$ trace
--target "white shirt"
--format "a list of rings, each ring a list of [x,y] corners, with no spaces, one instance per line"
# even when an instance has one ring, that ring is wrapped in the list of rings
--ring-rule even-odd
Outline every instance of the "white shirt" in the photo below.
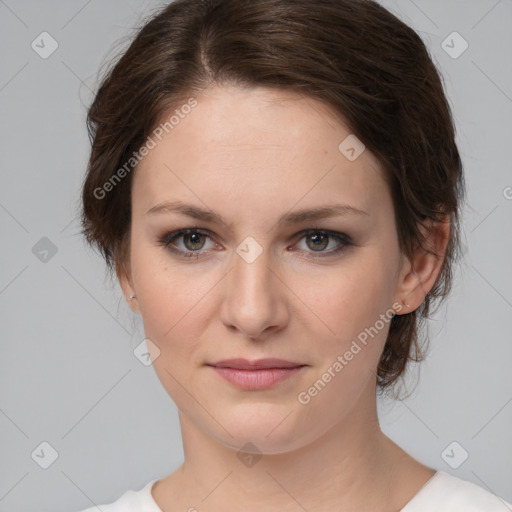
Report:
[[[453,476],[443,471],[438,471],[399,512],[512,512],[512,505],[477,485]],[[112,503],[99,506],[102,512],[162,512],[152,496],[151,491],[156,479],[149,482],[139,491],[128,490],[119,499]],[[92,507],[80,512],[98,512],[98,507]]]

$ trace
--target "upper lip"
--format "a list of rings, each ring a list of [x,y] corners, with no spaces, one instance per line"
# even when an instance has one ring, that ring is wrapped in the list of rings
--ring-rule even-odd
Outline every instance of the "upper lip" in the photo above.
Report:
[[[276,358],[269,358],[254,360],[249,360],[241,358],[236,358],[234,359],[229,359],[218,361],[214,363],[210,363],[209,366],[239,369],[244,370],[250,370],[272,368],[293,368],[303,366],[305,365],[298,363]]]

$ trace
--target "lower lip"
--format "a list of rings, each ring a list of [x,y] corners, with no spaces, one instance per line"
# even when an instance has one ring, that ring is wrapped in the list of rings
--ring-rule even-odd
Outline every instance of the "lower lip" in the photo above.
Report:
[[[280,382],[285,380],[298,372],[305,367],[301,367],[285,368],[266,368],[262,369],[246,370],[223,367],[212,367],[221,377],[240,388],[248,390],[259,390],[269,388]]]

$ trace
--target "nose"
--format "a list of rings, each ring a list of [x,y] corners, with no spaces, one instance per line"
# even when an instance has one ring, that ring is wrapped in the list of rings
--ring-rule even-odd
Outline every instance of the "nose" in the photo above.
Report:
[[[224,298],[221,309],[221,321],[230,331],[237,331],[240,335],[253,340],[262,340],[281,330],[288,324],[290,310],[287,297],[287,288],[269,261],[265,249],[254,261],[248,262],[237,254],[234,257],[234,266],[225,279],[223,292]]]

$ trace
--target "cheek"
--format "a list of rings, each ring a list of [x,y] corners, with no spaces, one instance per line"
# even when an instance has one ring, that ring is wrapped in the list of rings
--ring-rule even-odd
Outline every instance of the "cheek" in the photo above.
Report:
[[[154,315],[158,318],[163,319],[171,312],[182,307],[181,301],[176,304],[177,295],[184,299],[190,295],[191,286],[187,286],[185,275],[179,271],[179,266],[174,266],[170,254],[167,249],[158,245],[156,241],[151,239],[149,234],[140,233],[136,228],[132,234],[131,265],[134,282],[139,297],[141,306],[145,306],[145,312],[149,316]]]
[[[384,347],[391,320],[390,302],[393,290],[393,279],[388,267],[389,263],[381,257],[382,252],[377,247],[361,252],[342,269],[332,275],[328,285],[316,297],[317,309],[323,321],[335,334],[330,333],[323,325],[317,328],[319,335],[315,338],[321,340],[322,350],[318,352],[317,368],[301,391],[307,393],[303,397],[314,402],[312,410],[328,410],[332,421],[335,421],[340,411],[350,411],[377,371],[377,367]]]
[[[318,286],[318,281],[313,285],[309,286],[303,277],[300,295],[304,304],[308,306],[318,319],[319,327],[323,329],[325,340],[331,339],[336,348],[341,349],[364,330],[374,325],[381,316],[388,310],[393,291],[393,283],[385,263],[376,249],[365,251],[360,251],[335,270],[333,269],[326,278],[324,286]]]
[[[201,396],[193,385],[194,373],[201,362],[198,358],[198,344],[208,318],[206,309],[208,293],[214,283],[207,272],[197,278],[192,278],[192,265],[173,265],[170,258],[163,249],[150,248],[133,251],[132,260],[132,270],[135,278],[145,336],[158,348],[152,354],[154,371],[168,394],[182,410],[187,411],[193,404],[190,399],[190,392],[194,396]]]
[[[363,392],[368,389],[369,382],[374,379],[390,325],[391,317],[389,306],[392,289],[392,282],[382,260],[369,252],[335,274],[321,293],[316,295],[316,306],[321,315],[323,323],[329,326],[329,331],[322,325],[316,328],[321,349],[317,351],[318,358],[316,367],[301,390],[303,394],[298,397],[301,404],[308,402],[305,411],[313,416],[321,413],[327,422],[339,421],[340,415],[348,414],[355,406]]]
[[[199,277],[192,278],[193,265],[173,264],[171,258],[164,249],[139,245],[132,251],[132,270],[140,306],[142,319],[147,337],[155,342],[161,351],[168,351],[173,347],[173,351],[178,357],[180,349],[186,349],[188,344],[184,342],[188,339],[195,339],[195,334],[201,330],[201,313],[207,293],[212,287],[213,276],[209,277],[209,273],[205,272]],[[175,342],[180,339],[180,343]]]

